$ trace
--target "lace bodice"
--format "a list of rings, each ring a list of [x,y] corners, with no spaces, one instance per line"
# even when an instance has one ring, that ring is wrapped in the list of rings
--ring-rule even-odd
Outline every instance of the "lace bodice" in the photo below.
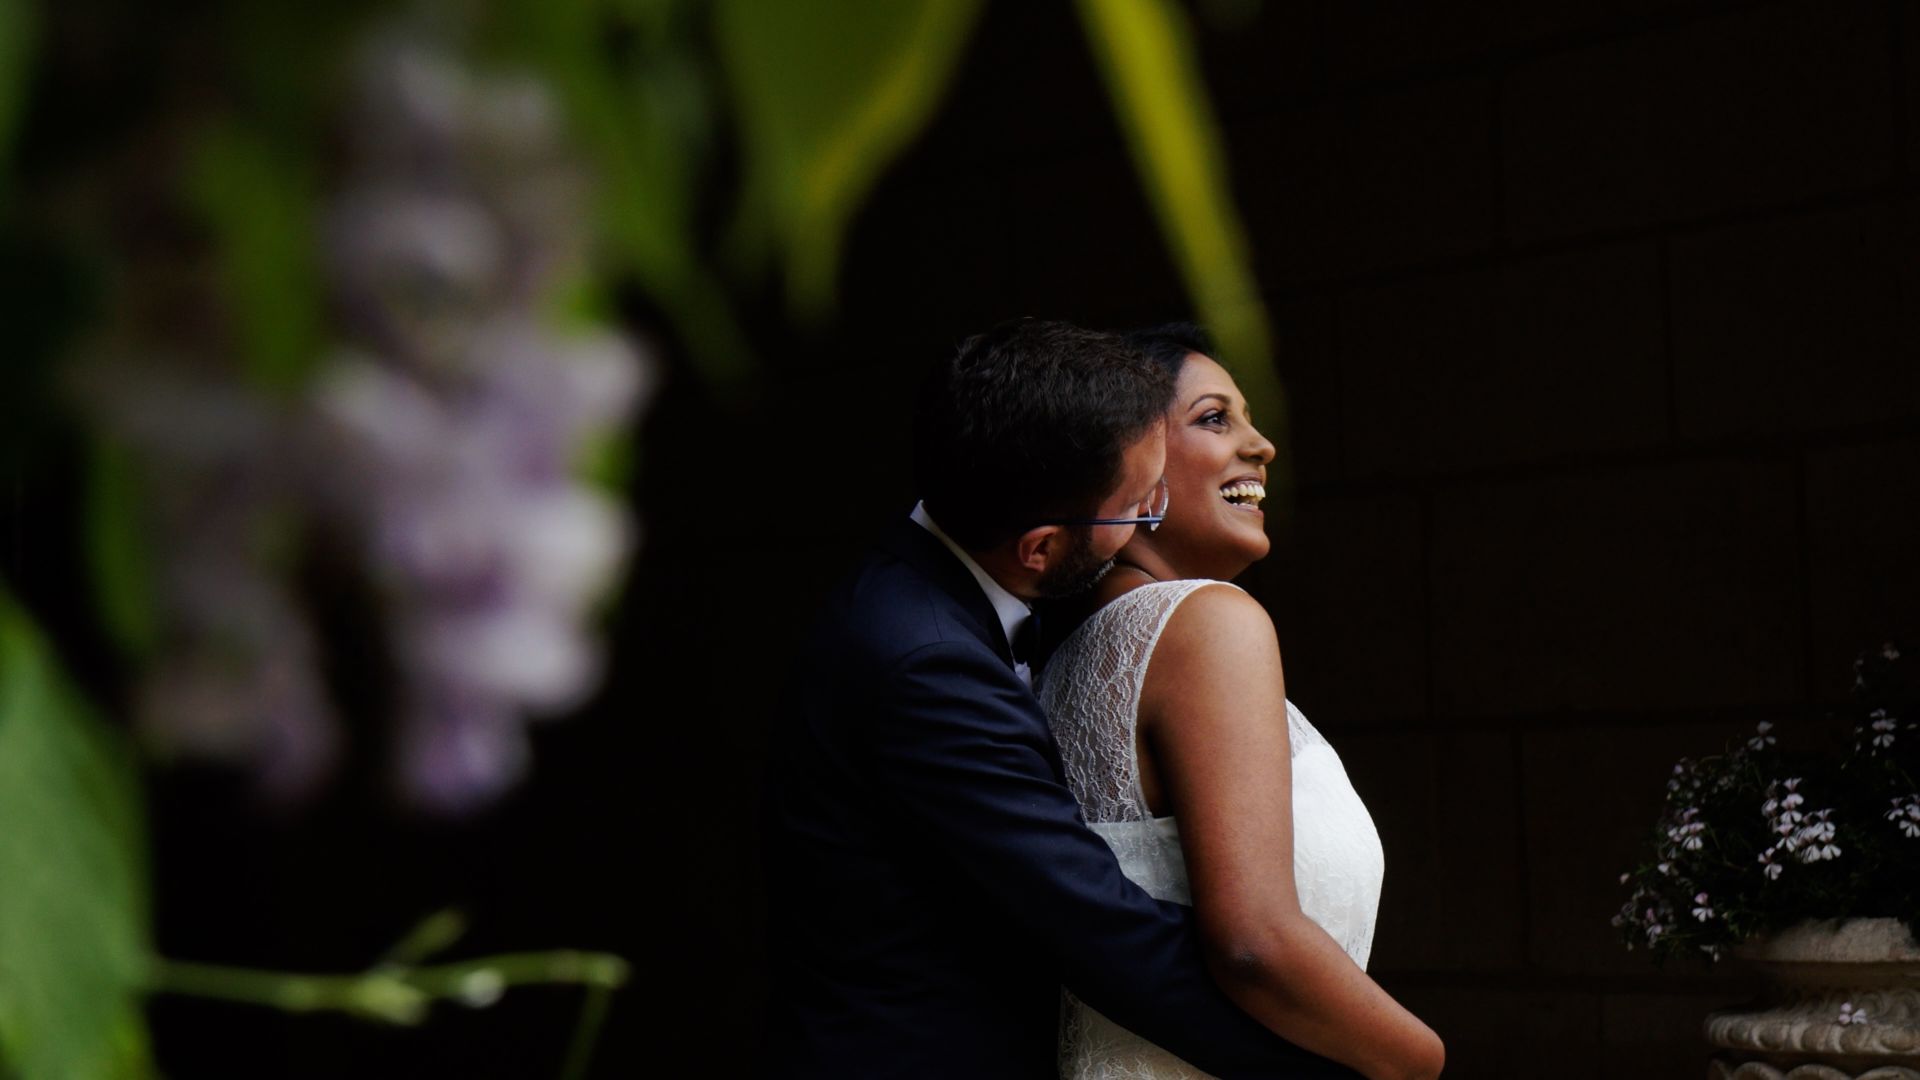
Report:
[[[1235,587],[1226,583],[1192,580],[1156,583],[1131,590],[1095,613],[1059,647],[1043,672],[1039,693],[1060,749],[1068,783],[1093,829],[1113,848],[1126,875],[1158,899],[1192,903],[1175,819],[1152,816],[1139,782],[1136,724],[1142,686],[1155,647],[1170,617],[1186,597],[1204,586]],[[1328,932],[1363,969],[1369,958],[1384,867],[1377,831],[1348,779],[1335,751],[1291,701],[1286,703],[1292,761],[1295,884],[1303,913]],[[1203,1076],[1190,1065],[1119,1027],[1068,995],[1063,1008],[1062,1075],[1073,1080],[1164,1080]]]
[[[1205,580],[1182,580],[1137,587],[1096,612],[1061,645],[1046,668],[1040,696],[1061,749],[1069,783],[1089,823],[1144,821],[1152,817],[1140,784],[1136,752],[1135,721],[1147,667],[1162,631],[1180,602],[1203,585],[1238,586]],[[1297,758],[1305,747],[1326,742],[1289,701],[1287,706],[1292,754]]]

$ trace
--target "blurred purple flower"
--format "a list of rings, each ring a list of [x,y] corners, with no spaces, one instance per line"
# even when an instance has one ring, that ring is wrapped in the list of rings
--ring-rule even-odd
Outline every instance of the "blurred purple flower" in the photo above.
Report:
[[[90,370],[79,389],[114,434],[137,452],[155,503],[154,547],[164,644],[140,693],[142,721],[169,748],[250,762],[272,787],[293,794],[311,787],[333,761],[337,728],[320,671],[322,644],[299,600],[287,548],[317,536],[343,541],[350,564],[372,584],[394,665],[399,780],[419,804],[450,813],[478,805],[512,784],[526,769],[528,720],[578,707],[597,687],[606,662],[592,625],[595,604],[615,585],[639,538],[623,506],[575,478],[590,441],[615,432],[643,406],[652,382],[647,357],[606,327],[552,324],[555,298],[585,275],[590,227],[584,175],[568,157],[558,106],[540,81],[524,75],[478,75],[449,49],[399,31],[371,36],[352,73],[340,178],[319,214],[321,262],[332,303],[334,349],[301,393],[271,404],[225,374],[197,375],[177,356]]]
[[[318,481],[363,537],[368,568],[381,591],[402,683],[401,769],[408,790],[431,807],[456,810],[486,799],[514,781],[525,766],[525,719],[577,707],[597,685],[605,660],[587,624],[593,602],[611,586],[635,545],[635,530],[619,506],[572,477],[586,440],[623,422],[639,405],[649,382],[641,356],[621,338],[598,328],[561,336],[540,315],[586,245],[578,173],[559,151],[558,113],[541,84],[523,77],[479,78],[427,44],[386,36],[373,42],[359,68],[353,177],[328,214],[326,247],[347,343],[317,385],[314,401],[327,447]]]

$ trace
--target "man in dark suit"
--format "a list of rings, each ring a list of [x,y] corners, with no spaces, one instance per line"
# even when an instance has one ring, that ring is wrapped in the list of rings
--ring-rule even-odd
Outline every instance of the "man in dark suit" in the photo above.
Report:
[[[766,1052],[768,1076],[953,1078],[1055,1077],[1059,987],[1064,985],[1112,1019],[1220,1077],[1349,1077],[1355,1074],[1282,1041],[1239,1011],[1209,980],[1188,907],[1156,901],[1124,877],[1108,846],[1083,823],[1031,684],[1034,625],[1027,600],[1085,590],[1160,502],[1171,377],[1113,336],[1027,319],[970,339],[928,379],[915,414],[915,475],[923,500],[835,590],[802,653],[789,706],[776,720],[767,805],[772,979]]]

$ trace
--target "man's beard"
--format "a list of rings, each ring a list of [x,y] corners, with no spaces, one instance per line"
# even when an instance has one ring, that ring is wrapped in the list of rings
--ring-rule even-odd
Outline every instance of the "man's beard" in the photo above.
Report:
[[[1115,566],[1115,557],[1102,560],[1095,555],[1091,542],[1091,531],[1086,526],[1074,527],[1070,535],[1074,544],[1060,562],[1046,570],[1035,583],[1035,587],[1041,596],[1049,598],[1065,598],[1087,591],[1100,581]]]

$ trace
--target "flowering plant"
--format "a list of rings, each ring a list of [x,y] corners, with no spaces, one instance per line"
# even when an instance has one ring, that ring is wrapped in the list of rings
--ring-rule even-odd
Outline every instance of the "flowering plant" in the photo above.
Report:
[[[1889,643],[1855,661],[1855,704],[1836,714],[1830,730],[1782,747],[1769,721],[1722,754],[1676,763],[1649,846],[1650,858],[1619,878],[1632,892],[1612,921],[1629,947],[1646,946],[1661,956],[1700,951],[1717,961],[1727,947],[1812,918],[1893,916],[1913,923],[1920,915],[1920,719],[1920,680],[1897,644]]]

